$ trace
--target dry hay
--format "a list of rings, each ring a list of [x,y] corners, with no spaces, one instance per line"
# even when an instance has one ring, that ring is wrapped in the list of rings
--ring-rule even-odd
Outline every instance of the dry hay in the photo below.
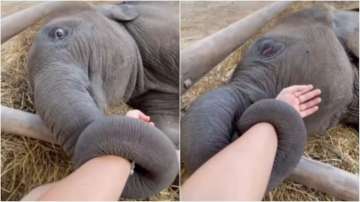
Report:
[[[305,149],[305,155],[319,161],[324,162],[358,175],[359,171],[359,141],[358,132],[352,129],[339,126],[329,130],[325,136],[316,135],[309,137],[307,145]],[[237,64],[240,60],[247,49],[261,33],[263,33],[276,23],[280,18],[305,7],[317,4],[324,4],[319,2],[296,2],[291,7],[286,10],[278,17],[274,19],[256,35],[255,35],[242,46],[214,68],[188,91],[182,97],[182,111],[185,111],[189,106],[197,97],[222,84],[228,80]],[[337,200],[328,194],[323,193],[299,184],[287,180],[280,186],[265,196],[264,200],[285,200],[290,201],[299,200],[303,201],[310,200]],[[181,41],[182,46],[185,47],[193,40],[202,38],[209,34],[209,30],[202,30],[202,36],[201,31],[197,30],[199,25],[195,23],[194,25],[188,24],[197,19],[187,19],[185,15],[182,20],[182,33],[185,33]],[[330,2],[331,5],[341,9],[353,8],[358,6],[358,2]],[[223,2],[206,2],[210,4],[220,4]],[[212,33],[216,31],[214,27],[210,28]],[[196,33],[196,36],[192,37],[191,32]],[[186,176],[186,173],[182,170],[182,176]],[[227,12],[231,15],[234,15],[234,12]],[[211,16],[207,16],[203,19],[211,18]],[[229,19],[221,19],[225,21]],[[211,22],[211,26],[215,23]],[[182,182],[185,182],[183,177]],[[205,12],[198,12],[202,14]],[[195,4],[191,6],[197,6]]]
[[[1,141],[1,200],[19,200],[27,193],[34,188],[43,184],[56,181],[68,175],[72,171],[70,159],[62,150],[59,146],[47,143],[30,138],[23,137],[12,134],[1,133]],[[5,43],[1,48],[1,104],[10,107],[30,112],[35,112],[33,104],[32,95],[27,80],[26,71],[27,53],[31,45],[33,38],[41,26],[39,22]],[[148,199],[153,200],[178,200],[179,192],[179,186],[173,185],[167,189]],[[130,108],[123,105],[110,110],[110,113],[123,114]],[[12,12],[18,10],[12,8]]]

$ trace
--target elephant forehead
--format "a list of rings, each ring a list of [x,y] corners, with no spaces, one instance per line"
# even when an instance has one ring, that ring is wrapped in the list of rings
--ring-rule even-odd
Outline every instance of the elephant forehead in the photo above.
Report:
[[[331,25],[332,18],[332,14],[330,10],[328,8],[322,7],[313,7],[315,8],[310,8],[302,10],[291,15],[286,18],[281,22],[283,23],[290,24],[294,26],[301,24],[307,24],[320,23],[329,26]]]
[[[328,22],[329,12],[317,9],[309,9],[292,15],[279,23],[256,42],[242,61],[242,65],[238,69],[237,76],[244,73],[240,69],[252,71],[252,75],[263,75],[264,68],[259,68],[259,66],[264,66],[268,69],[272,70],[277,84],[276,91],[278,92],[285,87],[296,84],[312,84],[322,90],[324,99],[323,103],[340,103],[339,98],[345,98],[341,102],[347,104],[351,95],[353,76],[351,65],[346,53],[331,26]],[[266,57],[269,54],[274,57]],[[267,39],[264,43],[264,39]]]
[[[78,28],[84,28],[88,27],[88,28],[96,26],[101,26],[99,27],[105,28],[109,23],[107,18],[93,11],[84,11],[79,13],[71,15],[54,18],[42,28],[45,30],[54,27],[59,27]]]
[[[78,26],[82,23],[87,22],[84,19],[78,16],[66,16],[68,17],[64,17],[56,18],[52,20],[44,26],[44,30],[45,29],[49,27],[60,26],[65,26],[74,27]]]
[[[315,74],[321,72],[314,72],[312,71],[320,70],[331,69],[333,73],[338,73],[345,68],[349,69],[350,64],[345,51],[333,30],[331,24],[331,15],[330,11],[317,8],[312,8],[301,11],[291,15],[281,21],[254,44],[254,48],[260,49],[260,50],[264,49],[264,53],[268,53],[269,51],[283,50],[284,53],[276,57],[269,61],[272,65],[284,67],[289,65],[288,69],[300,69],[304,71],[304,73],[308,70]],[[276,42],[264,44],[267,46],[257,42],[265,38],[269,38]],[[284,46],[284,49],[282,49],[280,45]]]
[[[320,32],[327,32],[331,31],[332,18],[332,14],[330,10],[324,7],[316,7],[314,8],[310,8],[299,11],[283,18],[277,23],[278,24],[265,34],[267,36],[287,36],[293,38],[297,38],[302,39],[310,37],[314,37],[315,34],[318,39]]]

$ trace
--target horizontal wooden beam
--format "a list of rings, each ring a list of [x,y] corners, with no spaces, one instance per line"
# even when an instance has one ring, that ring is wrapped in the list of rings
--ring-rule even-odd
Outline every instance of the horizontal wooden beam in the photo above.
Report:
[[[49,129],[45,125],[41,119],[38,115],[11,108],[5,106],[1,106],[1,131],[8,133],[15,134],[41,140],[48,142],[55,143],[55,140]]]
[[[64,15],[75,12],[79,12],[85,10],[92,9],[97,9],[97,6],[93,7],[91,3],[78,1],[52,1],[40,3],[30,7],[16,12],[10,15],[1,18],[1,32],[2,30],[1,39],[2,44],[27,28],[32,25],[43,19],[45,19],[50,16]],[[104,11],[100,5],[98,11],[101,12]],[[116,2],[106,2],[109,4],[113,4]]]
[[[64,3],[62,2],[44,2],[46,3],[41,3],[36,5],[17,12],[8,16],[2,18],[1,21],[1,28],[2,32],[1,37],[1,42],[3,43],[33,24],[37,22],[52,12],[53,12],[63,7]]]
[[[295,169],[290,179],[300,184],[306,185],[306,186],[331,195],[340,200],[359,201],[359,177],[351,173],[335,167],[328,164],[304,157],[303,156],[298,165]]]

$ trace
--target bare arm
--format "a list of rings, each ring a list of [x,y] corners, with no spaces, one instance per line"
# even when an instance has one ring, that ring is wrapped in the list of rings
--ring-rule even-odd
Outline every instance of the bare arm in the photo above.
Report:
[[[56,199],[61,201],[66,200],[118,200],[125,185],[130,172],[130,163],[125,159],[115,156],[102,156],[90,160],[83,165],[71,174],[51,186],[47,192],[38,199],[41,200],[52,200]]]
[[[238,139],[229,145],[200,167],[183,185],[181,191],[181,200],[261,200],[265,191],[271,171],[277,147],[277,137],[274,129],[269,123],[259,123],[246,132]]]
[[[130,170],[130,163],[125,159],[115,156],[102,156],[90,160],[68,176],[59,181],[39,186],[34,189],[20,200],[22,201],[53,200],[97,200],[118,200],[127,180]]]

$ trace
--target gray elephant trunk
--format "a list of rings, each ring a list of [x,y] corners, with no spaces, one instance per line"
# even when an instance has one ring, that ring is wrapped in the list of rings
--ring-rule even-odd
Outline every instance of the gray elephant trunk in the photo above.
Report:
[[[37,111],[56,137],[58,143],[62,145],[66,152],[72,155],[74,146],[81,132],[92,122],[97,118],[103,116],[92,97],[90,90],[90,83],[84,71],[75,65],[54,65],[52,68],[44,69],[37,73],[32,80],[34,92],[34,98]]]
[[[233,140],[239,136],[235,132],[236,128],[235,123],[241,116],[244,111],[252,104],[261,99],[274,97],[274,93],[275,79],[272,79],[270,70],[262,66],[252,66],[245,64],[238,66],[233,74],[232,78],[229,83],[221,87],[206,94],[193,103],[185,115],[182,120],[181,131],[182,132],[181,145],[182,158],[187,171],[191,173],[193,172],[212,156],[229,144]]]
[[[249,96],[244,93],[238,88],[234,87],[233,83],[219,88],[208,93],[195,101],[182,119],[181,129],[182,133],[181,144],[181,153],[184,165],[188,172],[192,173],[216,153],[231,143],[235,129],[235,121],[240,118],[241,115],[253,102]]]

